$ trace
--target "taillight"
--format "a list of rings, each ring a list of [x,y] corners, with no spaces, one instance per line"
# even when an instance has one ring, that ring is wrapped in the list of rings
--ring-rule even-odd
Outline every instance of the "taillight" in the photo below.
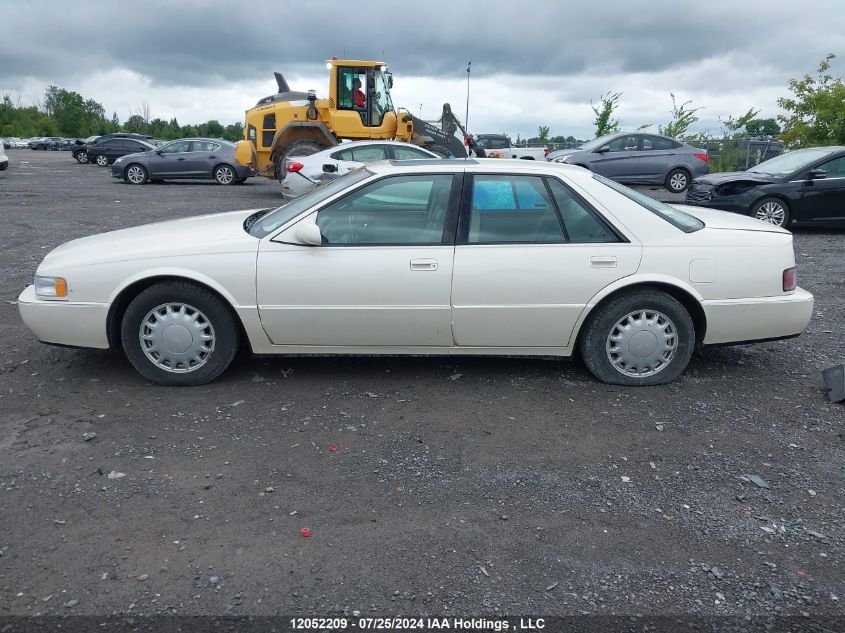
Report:
[[[797,286],[797,275],[796,268],[792,267],[784,270],[782,278],[783,282],[782,281],[783,290],[784,292],[793,291]]]
[[[707,153],[702,153],[704,154],[694,154],[693,156],[696,158],[701,160],[705,162],[708,162],[709,158]]]
[[[298,172],[305,166],[301,163],[292,161],[288,161],[285,166],[287,172]]]

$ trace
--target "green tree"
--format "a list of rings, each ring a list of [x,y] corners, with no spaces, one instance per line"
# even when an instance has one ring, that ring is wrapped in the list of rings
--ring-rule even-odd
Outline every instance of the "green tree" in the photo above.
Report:
[[[740,138],[749,135],[748,126],[749,122],[753,120],[759,114],[759,110],[755,110],[754,108],[750,108],[746,113],[737,117],[729,116],[725,119],[720,118],[723,128],[722,132],[723,138]]]
[[[769,118],[765,119],[753,119],[747,122],[745,127],[749,135],[754,136],[778,136],[781,132],[781,127],[774,118]]]
[[[549,142],[550,126],[538,126],[538,144],[546,144]]]
[[[618,120],[613,119],[613,113],[618,107],[622,93],[613,93],[609,92],[600,96],[600,103],[598,106],[593,104],[591,99],[591,106],[595,114],[594,124],[595,126],[595,136],[597,137],[616,132],[620,129]]]
[[[659,133],[672,138],[683,138],[690,126],[698,120],[697,112],[703,109],[703,107],[691,107],[691,99],[679,105],[678,105],[674,94],[670,93],[672,103],[672,107],[670,111],[672,118],[670,122],[665,126],[658,126]]]
[[[831,52],[820,62],[816,78],[808,74],[801,79],[792,79],[789,83],[789,89],[793,96],[778,99],[778,105],[786,111],[788,115],[779,115],[778,120],[784,125],[781,137],[787,145],[796,147],[845,144],[845,84],[841,77],[834,78],[829,72],[832,60],[836,57]]]

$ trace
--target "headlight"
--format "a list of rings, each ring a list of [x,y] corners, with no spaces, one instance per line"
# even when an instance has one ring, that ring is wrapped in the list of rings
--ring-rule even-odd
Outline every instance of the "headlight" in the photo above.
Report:
[[[37,296],[44,297],[66,297],[68,294],[68,289],[66,279],[59,277],[35,276],[35,292]]]
[[[568,161],[569,156],[563,156],[554,159],[554,162],[559,163],[564,163]]]
[[[118,157],[114,162],[115,164],[120,163],[124,161],[124,157]]]

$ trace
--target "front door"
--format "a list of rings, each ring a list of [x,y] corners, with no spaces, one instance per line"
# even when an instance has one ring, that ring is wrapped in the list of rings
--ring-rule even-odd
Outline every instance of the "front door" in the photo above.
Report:
[[[638,174],[638,165],[640,153],[639,148],[640,135],[632,134],[617,137],[606,144],[607,151],[595,152],[590,159],[590,167],[595,172],[621,182],[629,182],[635,180]]]
[[[259,251],[257,273],[259,313],[263,327],[274,345],[367,347],[416,346],[452,346],[450,294],[454,231],[446,230],[447,218],[456,215],[458,194],[451,175],[430,174],[386,177],[350,193],[301,221],[316,221],[325,242],[320,246],[306,246],[290,243],[294,227],[271,239],[263,240]]]
[[[801,196],[794,211],[794,219],[801,221],[808,221],[838,223],[845,223],[845,156],[840,156],[816,166],[813,170],[824,170],[825,178],[805,181],[802,186]]]
[[[568,347],[575,325],[587,302],[601,289],[615,280],[634,273],[639,264],[641,247],[618,233],[589,205],[566,185],[555,178],[500,174],[482,175],[466,176],[465,188],[471,187],[471,194],[461,212],[453,275],[453,331],[456,345],[463,347],[536,348]]]
[[[188,161],[190,145],[190,141],[175,141],[162,146],[151,155],[149,163],[150,178],[185,177],[185,173],[188,169]]]

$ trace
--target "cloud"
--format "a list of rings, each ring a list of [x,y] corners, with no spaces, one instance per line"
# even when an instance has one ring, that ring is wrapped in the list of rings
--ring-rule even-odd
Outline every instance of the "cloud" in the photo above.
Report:
[[[827,52],[845,50],[845,17],[840,0],[816,0],[812,20],[796,20],[796,9],[761,0],[680,4],[661,0],[644,3],[617,0],[534,3],[529,10],[511,0],[488,0],[484,3],[435,0],[400,7],[375,1],[302,3],[257,0],[246,3],[154,0],[143,3],[141,11],[129,11],[125,3],[96,0],[75,0],[57,12],[55,2],[0,0],[6,30],[0,44],[0,91],[20,89],[26,99],[37,99],[51,83],[95,98],[123,118],[147,101],[154,116],[175,116],[185,122],[214,118],[235,122],[259,98],[274,91],[273,70],[283,71],[294,87],[325,89],[324,59],[332,55],[369,59],[385,57],[394,73],[396,104],[439,111],[439,103],[449,100],[459,113],[465,96],[465,63],[472,58],[472,101],[478,112],[469,123],[478,131],[504,130],[532,135],[539,124],[588,136],[592,117],[589,102],[608,90],[624,92],[619,115],[627,125],[667,119],[669,90],[704,107],[701,124],[718,124],[718,117],[740,113],[754,105],[770,116],[789,79],[811,71]]]

